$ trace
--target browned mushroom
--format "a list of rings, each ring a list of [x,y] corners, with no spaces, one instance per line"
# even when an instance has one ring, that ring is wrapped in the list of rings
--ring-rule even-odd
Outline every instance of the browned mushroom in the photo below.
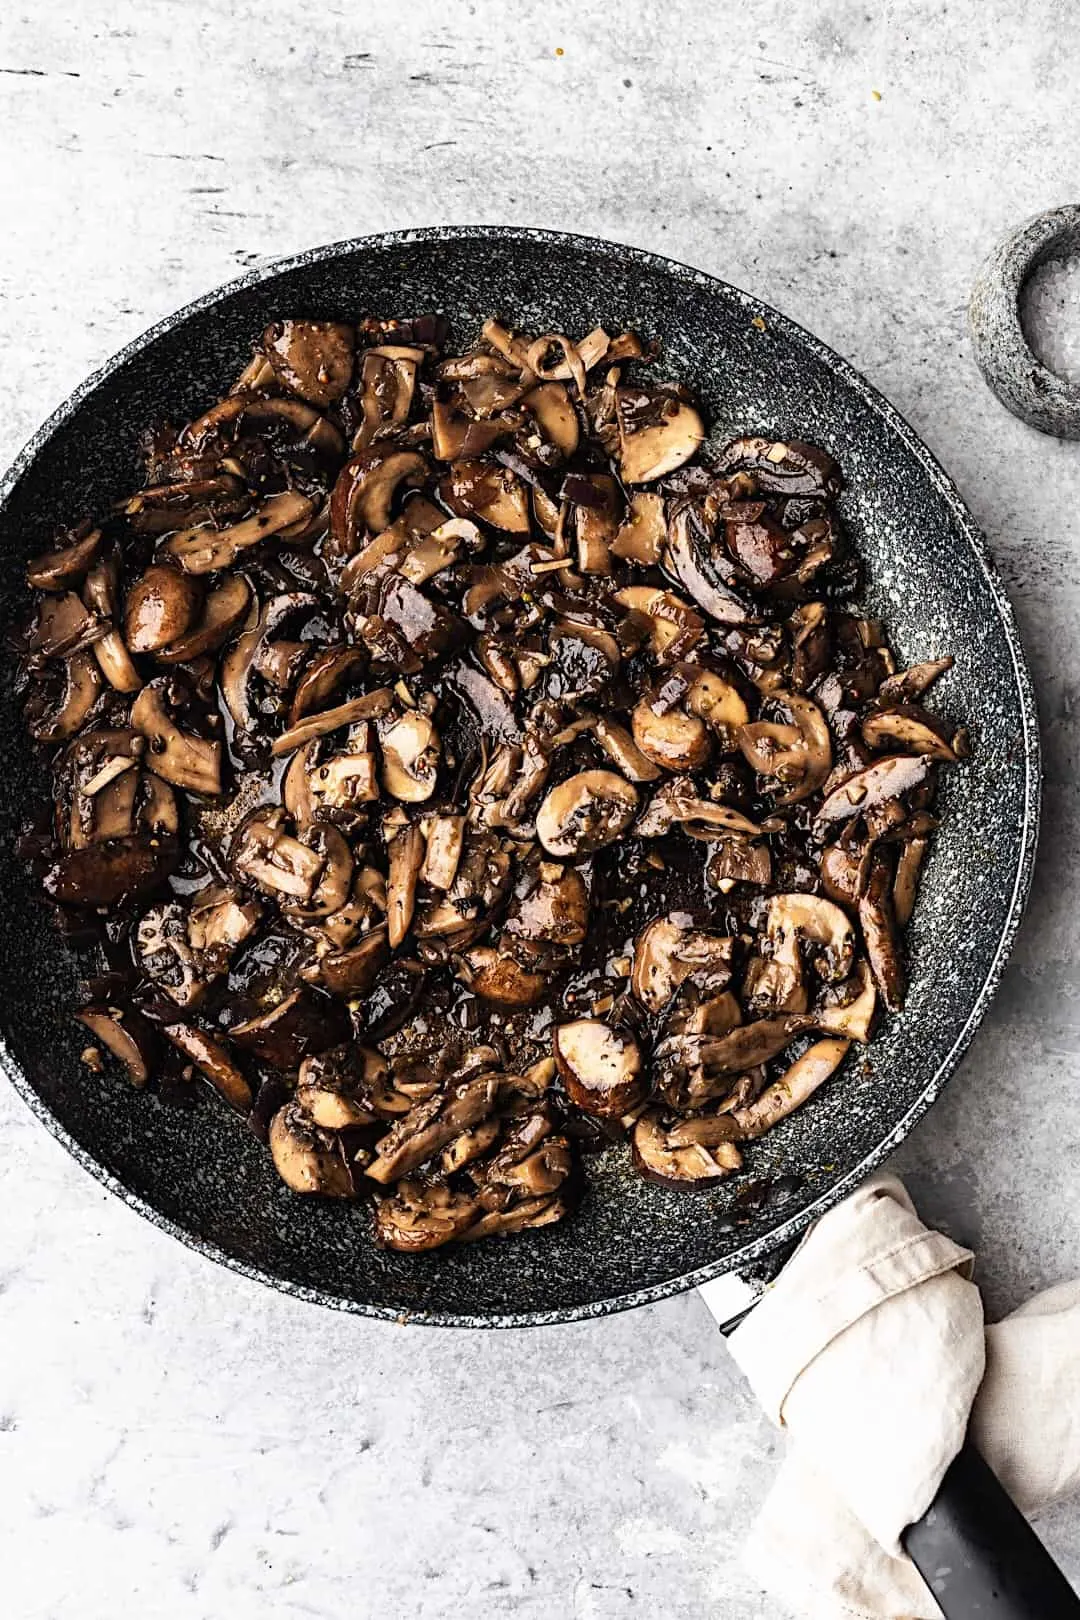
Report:
[[[417,710],[412,710],[381,727],[379,739],[382,755],[382,784],[389,794],[403,803],[423,803],[431,797],[436,786],[440,749],[440,738],[430,717]]]
[[[929,758],[954,762],[970,752],[966,731],[952,727],[917,703],[905,702],[876,707],[867,714],[862,723],[862,736],[869,748],[900,750]]]
[[[201,525],[180,531],[164,542],[163,553],[175,558],[185,572],[198,575],[223,570],[233,565],[238,554],[289,528],[310,518],[315,509],[315,503],[297,491],[289,490],[268,497],[252,515],[226,528]]]
[[[627,1032],[595,1019],[583,1018],[557,1027],[553,1039],[553,1050],[559,1074],[571,1100],[587,1113],[604,1118],[621,1118],[642,1100],[645,1089],[640,1051],[636,1042]]]
[[[280,381],[291,391],[315,406],[326,407],[341,397],[348,387],[352,374],[355,337],[353,328],[343,323],[302,320],[285,320],[269,326],[263,335],[263,352]]]
[[[183,1023],[164,1024],[164,1033],[170,1042],[186,1055],[232,1107],[240,1112],[250,1112],[253,1099],[249,1084],[221,1044],[204,1030],[195,1025]]]
[[[942,674],[953,668],[955,660],[950,655],[940,659],[922,662],[887,677],[881,684],[878,695],[881,701],[888,704],[916,702]]]
[[[892,899],[894,876],[893,863],[883,847],[877,847],[871,858],[866,886],[858,900],[858,914],[871,970],[886,1007],[894,1013],[902,1009],[906,993],[907,973]]]
[[[455,460],[439,484],[439,492],[447,507],[459,517],[472,518],[506,532],[528,534],[530,527],[528,498],[520,479],[506,467],[477,460]]]
[[[659,565],[667,538],[662,496],[639,491],[632,495],[626,516],[609,544],[612,555],[649,567]]]
[[[38,741],[57,742],[74,736],[87,719],[102,690],[102,683],[93,651],[82,651],[73,654],[65,660],[64,669],[65,684],[59,703],[30,724],[32,734]]]
[[[777,804],[783,806],[798,803],[810,796],[826,781],[832,766],[832,742],[827,722],[818,705],[802,694],[777,689],[769,694],[772,701],[787,709],[793,719],[790,725],[759,721],[740,727],[739,740],[744,756],[757,772],[775,780],[782,790],[777,793]]]
[[[852,924],[840,907],[817,894],[787,893],[774,896],[769,903],[762,953],[751,966],[744,990],[748,1004],[757,1009],[799,1014],[807,1011],[808,997],[804,981],[802,948],[805,943],[819,947],[812,962],[819,977],[830,983],[848,977],[854,964],[855,942]]]
[[[658,706],[655,697],[646,696],[639,700],[632,713],[632,731],[634,744],[648,759],[667,770],[687,772],[700,768],[707,761],[711,748],[710,732],[702,719],[677,707]]]
[[[155,655],[161,663],[185,663],[217,650],[245,620],[251,601],[251,589],[242,575],[229,575],[207,595],[200,615],[187,632],[166,646],[158,648]]]
[[[136,653],[159,651],[186,634],[198,615],[201,594],[196,581],[179,570],[163,564],[155,564],[146,570],[128,591],[124,607],[124,635],[129,650]]]
[[[461,959],[459,974],[472,992],[482,1000],[508,1007],[535,1006],[548,992],[549,978],[547,974],[526,968],[515,956],[493,945],[476,946],[465,952]]]
[[[268,1065],[286,1071],[296,1071],[305,1057],[341,1044],[349,1032],[348,1018],[338,1001],[302,985],[294,990],[268,1011],[230,1027],[228,1031],[229,1039],[248,1050]]]
[[[741,1138],[753,1139],[761,1136],[803,1104],[838,1068],[850,1048],[850,1040],[828,1038],[817,1042],[791,1064],[780,1079],[772,1083],[754,1102],[734,1110],[732,1117]]]
[[[496,1106],[499,1093],[499,1076],[493,1072],[483,1072],[457,1083],[417,1104],[377,1143],[373,1162],[367,1166],[366,1175],[384,1186],[411,1173],[437,1154],[462,1132],[488,1117]]]
[[[731,981],[734,943],[732,938],[683,925],[673,918],[658,918],[648,924],[635,941],[630,987],[638,1001],[651,1012],[660,1013],[689,978],[711,994],[722,989]]]
[[[913,913],[921,870],[929,845],[927,837],[914,837],[906,840],[901,844],[892,896],[893,909],[897,925],[901,928],[906,927]]]
[[[923,756],[891,755],[881,758],[848,776],[828,794],[817,813],[819,824],[851,818],[877,808],[923,784],[928,778],[932,762]]]
[[[571,777],[550,791],[536,817],[536,835],[549,854],[560,857],[571,857],[592,853],[619,838],[632,821],[638,806],[637,790],[622,777],[606,770],[588,770]]]
[[[293,1192],[347,1198],[356,1197],[356,1190],[353,1175],[339,1138],[315,1125],[298,1102],[292,1101],[274,1115],[269,1132],[269,1145],[274,1165],[280,1177]]]
[[[506,938],[523,942],[529,946],[569,948],[583,943],[588,932],[589,900],[587,885],[577,869],[551,862],[540,862],[536,868],[526,872],[507,913],[504,931]]]
[[[473,1195],[453,1191],[442,1182],[421,1182],[406,1178],[399,1182],[393,1195],[376,1199],[373,1228],[375,1238],[381,1245],[406,1253],[420,1253],[463,1237],[481,1215],[481,1208]]]
[[[681,466],[695,454],[705,437],[702,420],[695,408],[674,395],[650,392],[642,389],[618,388],[615,393],[620,452],[620,474],[626,483],[637,484],[655,481]]]
[[[671,1128],[665,1129],[660,1116],[654,1111],[646,1111],[635,1124],[631,1136],[633,1160],[636,1170],[647,1179],[669,1187],[683,1188],[713,1184],[738,1170],[742,1164],[742,1157],[733,1140],[722,1139],[707,1145],[700,1140],[676,1146],[671,1140]]]
[[[154,1065],[155,1042],[153,1031],[147,1021],[134,1008],[100,1007],[86,1007],[74,1016],[125,1066],[132,1085],[138,1088],[145,1086],[151,1076]]]
[[[166,781],[191,792],[213,797],[222,792],[222,743],[180,729],[169,716],[165,703],[164,688],[156,681],[142,688],[132,705],[131,723],[150,743],[145,759],[149,769]]]
[[[725,838],[736,835],[754,838],[762,836],[763,829],[740,812],[720,802],[702,799],[692,778],[681,776],[664,783],[656,790],[636,823],[634,830],[638,836],[648,838],[663,836],[677,823],[710,837]]]
[[[758,489],[771,494],[829,496],[837,494],[842,483],[839,467],[828,453],[816,446],[800,440],[776,441],[756,437],[735,440],[722,450],[718,463],[719,470],[726,473],[750,472]]]
[[[827,987],[821,1006],[812,1015],[814,1024],[821,1032],[856,1040],[865,1043],[869,1038],[877,1008],[877,993],[872,973],[866,959],[860,959],[851,978],[839,985]]]
[[[61,590],[77,584],[94,564],[101,544],[101,529],[92,528],[66,545],[34,557],[27,565],[26,578],[30,588],[51,591]]]
[[[340,1130],[377,1123],[378,1117],[367,1098],[363,1065],[351,1061],[351,1048],[346,1046],[305,1058],[301,1064],[297,1079],[296,1101],[316,1126],[328,1130]]]
[[[149,893],[160,886],[178,864],[180,851],[175,840],[150,834],[139,834],[126,838],[110,839],[61,854],[48,864],[43,874],[42,886],[50,897],[64,904],[77,906],[110,907],[130,897]]]
[[[390,839],[388,846],[387,914],[389,942],[392,949],[396,949],[403,941],[411,925],[414,911],[417,883],[425,851],[425,842],[422,830],[418,824],[414,823],[403,828]]]

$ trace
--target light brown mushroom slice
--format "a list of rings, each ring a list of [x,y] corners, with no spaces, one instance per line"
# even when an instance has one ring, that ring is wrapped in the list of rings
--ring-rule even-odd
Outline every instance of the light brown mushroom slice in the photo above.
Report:
[[[704,634],[704,620],[694,607],[673,592],[650,586],[628,586],[615,592],[613,600],[630,611],[640,613],[651,621],[650,648],[659,657],[664,658],[677,646],[682,653],[688,652]]]
[[[635,1169],[647,1179],[668,1187],[685,1188],[713,1184],[742,1167],[742,1157],[734,1142],[723,1140],[707,1146],[698,1140],[686,1145],[673,1145],[654,1111],[645,1112],[634,1125],[631,1138],[632,1156]]]
[[[382,968],[389,959],[390,951],[386,927],[375,928],[357,943],[330,951],[320,959],[317,965],[317,978],[335,996],[358,997],[368,993]]]
[[[863,739],[869,748],[899,750],[933,759],[956,762],[970,752],[966,731],[949,726],[940,718],[915,703],[898,703],[871,712],[864,719],[861,727]]]
[[[346,391],[352,376],[355,339],[354,329],[345,323],[287,319],[269,326],[264,333],[262,341],[265,358],[286,387],[312,405],[324,408],[339,399]]]
[[[619,466],[623,481],[630,484],[653,482],[680,467],[696,453],[705,437],[704,426],[700,415],[694,407],[673,397],[657,401],[660,420],[651,425],[635,427],[632,400],[640,394],[640,390],[616,389],[616,400],[620,440]]]
[[[340,1143],[336,1137],[319,1129],[295,1100],[274,1114],[269,1131],[269,1146],[274,1165],[280,1177],[293,1192],[353,1199],[356,1195],[352,1173]]]
[[[376,688],[366,694],[318,714],[305,717],[274,740],[270,751],[276,757],[280,757],[316,739],[347,726],[376,718],[388,712],[393,704],[393,692],[388,688]]]
[[[656,1014],[663,1011],[677,991],[692,975],[705,975],[714,990],[721,990],[731,979],[733,942],[731,938],[681,925],[670,918],[656,918],[641,931],[635,940],[630,982],[633,995],[645,1007]]]
[[[661,775],[661,769],[638,748],[631,735],[624,727],[604,716],[599,716],[595,725],[595,733],[600,746],[618,768],[620,773],[632,782],[639,783],[654,781]]]
[[[684,772],[696,770],[705,763],[711,750],[711,740],[708,728],[701,718],[677,708],[657,712],[648,697],[643,697],[634,707],[631,718],[634,743],[645,756],[664,769]]]
[[[374,449],[361,453],[363,469],[355,484],[352,504],[357,520],[373,535],[380,534],[390,526],[392,505],[400,488],[420,485],[427,475],[427,465],[423,457],[415,451]]]
[[[162,564],[152,564],[134,583],[127,594],[124,605],[124,636],[128,649],[134,653],[156,652],[185,635],[195,620],[201,606],[201,594],[196,580],[178,569]]]
[[[333,915],[347,902],[351,891],[353,874],[353,859],[350,847],[339,830],[331,824],[320,822],[303,832],[300,839],[318,855],[322,863],[322,870],[309,900],[282,908],[291,920],[305,921]]]
[[[877,991],[869,965],[864,959],[859,958],[851,984],[852,994],[846,1002],[834,1001],[812,1014],[815,1026],[823,1033],[853,1039],[865,1044],[869,1039],[877,1007]]]
[[[31,726],[31,734],[39,741],[56,742],[65,740],[75,735],[81,728],[102,690],[102,683],[93,649],[85,649],[69,656],[65,661],[65,687],[59,704],[50,712]]]
[[[222,792],[222,742],[209,740],[181,730],[169,717],[160,692],[151,684],[143,688],[132,705],[130,724],[150,741],[144,762],[151,771],[173,785],[212,798]]]
[[[164,1032],[169,1041],[187,1056],[211,1082],[228,1103],[239,1112],[249,1112],[253,1102],[250,1086],[222,1045],[205,1031],[194,1025],[178,1023],[164,1026]]]
[[[580,430],[577,415],[566,388],[559,381],[548,381],[540,384],[523,396],[521,403],[536,419],[545,436],[564,457],[571,457],[578,448]]]
[[[440,482],[439,491],[442,498],[455,514],[463,518],[476,519],[506,532],[528,534],[530,530],[529,503],[525,487],[512,471],[495,463],[467,459],[454,461]]]
[[[548,993],[549,980],[547,975],[527,969],[513,956],[492,945],[474,947],[462,954],[459,975],[473,993],[482,999],[507,1007],[535,1006]]]
[[[404,803],[424,803],[431,797],[436,787],[441,742],[431,718],[415,709],[395,720],[382,731],[379,738],[382,755],[382,784],[391,796]]]
[[[289,490],[268,497],[256,512],[232,526],[221,529],[203,525],[179,531],[164,543],[162,552],[176,559],[185,572],[198,575],[230,568],[240,552],[311,516],[315,503],[297,491]]]
[[[664,519],[664,501],[660,495],[637,490],[631,496],[627,514],[610,544],[610,551],[616,557],[650,567],[659,566],[668,537]]]
[[[131,1009],[110,1008],[87,1008],[75,1014],[76,1019],[81,1023],[124,1065],[133,1086],[143,1088],[150,1078],[152,1062],[152,1035],[145,1019]]]
[[[240,830],[232,856],[232,865],[239,875],[255,883],[273,896],[302,904],[310,903],[323,869],[323,860],[313,849],[285,832],[281,810],[254,815]]]
[[[749,714],[746,704],[736,687],[714,672],[702,670],[693,676],[686,700],[686,708],[703,720],[722,738],[725,748],[738,747],[738,729],[749,722]]]
[[[904,841],[900,849],[892,897],[894,914],[899,927],[906,927],[912,916],[917,896],[920,873],[929,847],[929,838],[913,838]]]
[[[822,823],[849,819],[901,796],[926,780],[934,763],[924,756],[887,755],[854,772],[828,794],[817,813],[817,822]]]
[[[422,880],[434,888],[444,891],[449,890],[457,874],[463,850],[466,818],[459,814],[441,814],[431,819],[426,832],[426,848],[420,875]]]
[[[917,701],[941,675],[953,668],[955,660],[949,655],[941,659],[925,661],[888,676],[879,689],[878,699],[886,703],[904,703]]]
[[[851,1041],[840,1038],[828,1038],[815,1043],[752,1103],[733,1111],[731,1117],[743,1139],[755,1139],[763,1135],[808,1100],[839,1067],[850,1048]]]
[[[784,789],[777,794],[776,805],[785,807],[801,802],[823,785],[832,767],[833,756],[831,735],[824,715],[818,705],[802,694],[778,688],[770,693],[771,698],[788,710],[792,717],[792,726],[778,725],[771,722],[755,722],[740,728],[739,742],[745,757],[756,771],[775,778]]]
[[[572,776],[549,792],[536,817],[536,834],[547,852],[560,858],[592,853],[618,839],[633,820],[639,801],[636,789],[621,776],[607,770],[588,770]]]
[[[30,588],[52,591],[63,590],[75,585],[94,564],[101,544],[101,529],[93,529],[79,539],[68,545],[37,556],[27,564],[26,579]]]
[[[415,908],[416,888],[425,849],[423,834],[419,824],[410,824],[395,835],[388,844],[387,914],[389,942],[392,949],[396,949],[403,941],[411,925]]]
[[[358,1065],[351,1061],[353,1048],[347,1046],[305,1058],[300,1066],[297,1078],[296,1101],[316,1126],[328,1130],[339,1130],[374,1124],[378,1118],[365,1094],[365,1065]]]
[[[560,1026],[554,1031],[553,1048],[556,1066],[570,1099],[586,1113],[603,1118],[620,1118],[640,1102],[644,1094],[641,1052],[635,1040],[627,1033],[596,1019],[582,1018]]]
[[[656,790],[635,826],[635,833],[641,837],[664,836],[676,823],[721,838],[732,836],[759,838],[764,836],[762,828],[738,811],[720,802],[702,799],[692,778],[683,776],[665,782]]]
[[[200,616],[187,633],[168,645],[156,650],[155,655],[159,662],[170,663],[189,662],[208,653],[216,652],[245,619],[251,602],[251,589],[243,575],[233,574],[226,577],[219,586],[208,594]]]

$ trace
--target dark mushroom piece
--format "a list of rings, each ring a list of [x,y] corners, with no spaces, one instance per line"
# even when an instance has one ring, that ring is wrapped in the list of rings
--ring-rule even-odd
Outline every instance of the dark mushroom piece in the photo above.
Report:
[[[146,1085],[153,1072],[156,1046],[153,1031],[145,1019],[135,1009],[111,1007],[87,1007],[74,1015],[125,1067],[132,1085],[139,1089]]]
[[[62,590],[78,584],[95,562],[101,545],[102,534],[100,528],[93,528],[66,545],[34,557],[26,566],[26,583],[33,589],[52,591]]]
[[[901,750],[928,758],[953,762],[965,757],[970,751],[966,731],[951,727],[943,720],[913,701],[876,707],[862,719],[862,736],[868,747],[875,749]]]
[[[169,1041],[185,1054],[231,1106],[239,1112],[250,1112],[253,1102],[253,1096],[249,1084],[220,1042],[196,1025],[177,1023],[164,1025],[164,1033]]]
[[[303,1059],[297,1079],[296,1101],[316,1126],[328,1130],[341,1130],[375,1124],[379,1118],[368,1097],[364,1064],[353,1062],[353,1049],[348,1045]]]
[[[146,570],[128,591],[124,606],[124,636],[128,649],[135,653],[158,652],[184,636],[195,621],[202,600],[196,579],[164,564],[155,564]]]
[[[886,1007],[893,1013],[902,1010],[906,993],[907,973],[893,903],[894,865],[885,849],[878,846],[871,858],[866,886],[858,901],[858,914],[871,970]]]
[[[671,918],[658,918],[648,924],[635,941],[630,984],[634,996],[649,1012],[660,1013],[669,1003],[689,978],[713,992],[723,989],[731,980],[734,956],[733,938],[685,926]]]
[[[827,795],[817,812],[817,822],[824,824],[865,814],[925,783],[929,777],[932,761],[923,756],[891,755],[881,758],[848,776]]]
[[[373,1233],[378,1244],[406,1253],[421,1253],[462,1237],[481,1215],[481,1208],[474,1195],[454,1191],[442,1182],[422,1182],[405,1177],[397,1186],[392,1196],[375,1199]]]
[[[342,397],[348,387],[352,375],[355,340],[354,328],[343,323],[300,320],[285,320],[269,326],[263,334],[262,345],[263,353],[284,386],[314,406],[324,408]]]
[[[553,1049],[559,1074],[571,1100],[587,1113],[602,1118],[621,1118],[642,1100],[645,1090],[640,1049],[631,1035],[597,1019],[583,1018],[559,1026],[554,1032]]]
[[[646,1111],[635,1124],[630,1138],[635,1169],[646,1179],[667,1187],[684,1188],[714,1184],[742,1167],[742,1157],[734,1141],[722,1139],[708,1145],[698,1140],[678,1145],[671,1140],[673,1126],[665,1129],[660,1115],[653,1111]]]
[[[110,839],[58,855],[47,866],[42,877],[42,886],[50,897],[66,905],[110,908],[129,898],[149,894],[161,885],[178,864],[180,853],[175,839],[146,834],[138,834],[130,837]]]
[[[222,792],[222,743],[183,730],[171,719],[166,706],[163,688],[156,681],[142,688],[131,707],[131,725],[148,739],[146,762],[149,769],[173,785],[204,796],[215,797]]]
[[[344,1198],[357,1196],[353,1174],[338,1136],[321,1129],[308,1117],[300,1104],[293,1100],[273,1116],[269,1132],[269,1145],[274,1165],[280,1177],[293,1192]]]
[[[637,790],[622,777],[606,770],[588,770],[571,777],[550,791],[540,808],[536,820],[537,836],[548,854],[559,857],[571,857],[592,853],[619,838],[632,821],[638,806]]]
[[[304,985],[295,989],[267,1012],[231,1026],[228,1031],[229,1039],[271,1066],[286,1071],[295,1071],[305,1058],[341,1044],[348,1032],[348,1019],[339,1002]]]

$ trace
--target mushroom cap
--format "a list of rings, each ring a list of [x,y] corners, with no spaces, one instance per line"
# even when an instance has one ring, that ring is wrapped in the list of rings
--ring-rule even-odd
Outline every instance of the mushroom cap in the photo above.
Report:
[[[537,838],[550,855],[568,857],[589,854],[617,840],[633,820],[639,803],[636,789],[622,777],[611,771],[594,769],[579,772],[549,791],[536,817]]]

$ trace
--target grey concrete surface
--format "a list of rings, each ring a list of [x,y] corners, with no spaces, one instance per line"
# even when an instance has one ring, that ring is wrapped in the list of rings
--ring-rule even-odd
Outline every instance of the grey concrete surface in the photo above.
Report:
[[[7,0],[0,22],[0,455],[6,460],[83,375],[152,321],[248,264],[352,233],[422,223],[512,221],[589,231],[669,253],[754,290],[823,336],[893,398],[952,471],[986,530],[1016,602],[1040,689],[1047,753],[1046,827],[1034,901],[999,1000],[962,1071],[898,1160],[928,1215],[979,1246],[987,1301],[997,1311],[1080,1269],[1080,923],[1077,651],[1080,627],[1080,447],[1041,438],[1008,417],[983,386],[966,349],[963,314],[972,273],[995,238],[1031,213],[1076,198],[1078,11],[1068,0],[750,1],[715,3],[340,4],[340,0],[101,0],[93,6]],[[134,1610],[161,1620],[518,1615],[523,1620],[771,1620],[777,1610],[739,1573],[738,1548],[783,1448],[740,1384],[701,1303],[691,1296],[605,1323],[495,1337],[399,1329],[334,1316],[263,1291],[183,1251],[101,1192],[3,1088],[0,1092],[0,1607],[15,1620],[105,1620]],[[1045,1515],[1045,1538],[1080,1580],[1080,1504]],[[1076,321],[1075,309],[1048,298],[1038,319]]]

